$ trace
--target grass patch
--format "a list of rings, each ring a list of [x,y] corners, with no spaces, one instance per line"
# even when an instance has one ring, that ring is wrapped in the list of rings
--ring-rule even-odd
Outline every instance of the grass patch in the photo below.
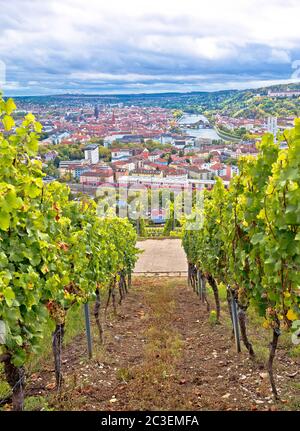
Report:
[[[210,324],[213,326],[217,324],[217,314],[215,310],[211,310],[213,311],[210,311],[209,318],[209,320],[208,318]]]
[[[290,357],[295,358],[299,358],[300,356],[300,345],[296,345],[290,348],[289,353]]]
[[[126,383],[130,381],[134,376],[132,370],[128,368],[121,368],[117,370],[116,376],[118,380],[122,382],[126,382]]]
[[[125,378],[132,375],[134,376],[130,384],[133,392],[139,394],[136,407],[139,410],[153,409],[158,410],[165,408],[166,400],[164,392],[174,377],[176,370],[176,366],[182,354],[183,340],[174,327],[174,315],[176,315],[176,305],[173,296],[173,288],[178,285],[178,281],[165,279],[159,282],[147,281],[147,290],[144,291],[144,300],[150,310],[145,317],[146,328],[143,334],[146,341],[144,349],[144,354],[143,363],[138,366],[133,366],[129,369],[118,371],[118,375],[123,375],[125,370]]]
[[[52,332],[54,328],[54,324],[50,320],[44,325],[43,332],[43,337],[40,348],[40,354],[32,355],[26,365],[26,371],[29,376],[38,371],[45,360],[52,362]],[[84,313],[82,307],[74,306],[68,312],[66,318],[66,327],[64,341],[65,346],[72,342],[73,339],[79,334],[83,332],[85,327],[84,318]],[[25,410],[49,410],[49,407],[46,403],[46,399],[39,396],[35,396],[31,397],[25,398],[25,405],[24,403]],[[0,364],[0,401],[11,396],[11,389],[9,385],[6,381],[3,368],[3,364]]]
[[[45,397],[39,396],[33,396],[25,398],[24,405],[24,410],[27,411],[53,411],[54,409],[49,407],[48,403]]]
[[[38,355],[33,355],[30,359],[28,363],[27,367],[29,374],[38,370],[40,366],[41,362],[47,358],[52,358],[52,332],[54,329],[54,323],[50,320],[44,325],[43,334],[44,335],[41,343],[40,352],[42,352]],[[74,338],[74,337],[83,332],[85,327],[84,318],[84,313],[82,307],[77,306],[73,306],[68,312],[66,316],[66,321],[64,341],[64,346],[68,345]]]
[[[2,401],[11,396],[11,389],[9,385],[5,380],[5,378],[3,368],[3,364],[1,364],[0,367],[0,401]]]
[[[222,283],[222,282],[218,284],[219,297],[221,302],[226,302],[227,300],[227,289],[224,283]],[[211,288],[210,289],[211,291]]]
[[[269,354],[269,344],[272,339],[272,330],[268,330],[263,327],[264,317],[260,316],[255,308],[250,305],[246,313],[247,315],[247,330],[249,339],[252,344],[258,360],[265,363],[268,358]],[[283,330],[279,339],[279,349],[285,349],[290,357],[296,358],[300,358],[300,345],[295,346],[292,342],[291,337],[291,333]],[[232,325],[228,310],[226,287],[223,283],[219,283],[218,287],[221,306],[222,321],[227,327],[231,329]],[[209,290],[209,297],[212,303],[214,303],[213,295],[210,288]],[[213,316],[209,315],[209,320],[211,324],[214,324]]]

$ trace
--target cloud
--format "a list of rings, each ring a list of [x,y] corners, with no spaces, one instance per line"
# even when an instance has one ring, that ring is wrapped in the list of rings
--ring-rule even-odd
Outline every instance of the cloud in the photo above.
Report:
[[[87,2],[83,0],[15,0],[11,2],[0,0],[1,12],[0,43],[0,61],[5,62],[7,82],[3,89],[14,94],[34,94],[57,93],[68,91],[97,92],[160,91],[206,90],[217,88],[240,88],[246,83],[289,79],[292,73],[291,62],[300,58],[300,28],[298,24],[300,5],[296,0],[271,0],[264,2],[256,0],[225,1],[217,0],[187,0],[183,2],[167,0],[154,0],[150,2],[133,0],[91,0]]]
[[[291,57],[288,51],[280,49],[272,49],[271,51],[270,60],[271,62],[278,63],[286,63],[291,64]]]

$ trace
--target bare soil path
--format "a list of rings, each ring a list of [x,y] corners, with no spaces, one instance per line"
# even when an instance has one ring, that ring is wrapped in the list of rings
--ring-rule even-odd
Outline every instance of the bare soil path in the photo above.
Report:
[[[181,244],[181,239],[172,239],[155,240],[150,239],[143,241],[139,241],[137,245],[143,252],[140,256],[135,268],[135,273],[164,273],[168,272],[173,273],[179,272],[183,273],[187,273],[187,263],[185,254]]]

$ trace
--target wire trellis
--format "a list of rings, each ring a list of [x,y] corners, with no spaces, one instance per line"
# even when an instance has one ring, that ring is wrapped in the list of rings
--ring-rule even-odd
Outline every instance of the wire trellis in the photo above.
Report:
[[[9,388],[7,392],[4,397],[0,398],[0,406],[1,406],[6,403],[6,400],[8,403],[12,395],[14,390],[18,385],[22,384],[22,380],[23,382],[25,377],[26,376],[22,375],[13,387],[9,387]]]

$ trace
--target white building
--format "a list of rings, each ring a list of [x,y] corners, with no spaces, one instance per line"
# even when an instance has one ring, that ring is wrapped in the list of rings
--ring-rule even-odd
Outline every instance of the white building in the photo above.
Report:
[[[292,91],[294,90],[288,90],[286,91],[268,91],[268,96],[271,97],[276,97],[280,98],[289,97],[299,97],[300,95],[300,91],[298,90]]]
[[[98,145],[94,144],[90,144],[92,145],[87,145],[84,149],[85,156],[85,160],[89,161],[90,163],[95,164],[99,162],[99,152]]]
[[[69,137],[70,135],[70,133],[66,132],[61,132],[63,133],[59,133],[51,135],[49,139],[51,139],[52,144],[54,144],[56,145],[61,143],[63,139],[65,139]]]
[[[275,117],[268,117],[267,122],[267,130],[268,132],[273,134],[274,138],[275,142],[276,141],[276,137],[278,129],[277,122],[277,118]]]
[[[212,188],[215,183],[215,180],[205,179],[207,180],[189,179],[185,177],[187,176],[182,176],[165,178],[153,176],[133,176],[123,176],[119,178],[119,186],[127,186],[148,187],[150,186],[154,188],[174,188],[180,189],[188,187],[193,187],[199,190],[207,188]],[[228,187],[229,181],[223,181],[224,185]]]
[[[172,135],[168,134],[163,134],[160,136],[160,140],[161,144],[172,144],[173,146],[174,142],[174,137],[173,139]]]
[[[195,145],[195,138],[193,137],[185,137],[180,139],[174,140],[173,144],[176,148],[180,150],[180,149],[184,149],[186,147],[194,147]]]
[[[152,154],[150,153],[148,157],[148,158],[150,162],[154,162],[161,157],[161,154],[157,153],[159,154]]]
[[[130,149],[113,149],[111,153],[112,161],[112,162],[119,161],[128,160],[133,155],[133,151]]]

